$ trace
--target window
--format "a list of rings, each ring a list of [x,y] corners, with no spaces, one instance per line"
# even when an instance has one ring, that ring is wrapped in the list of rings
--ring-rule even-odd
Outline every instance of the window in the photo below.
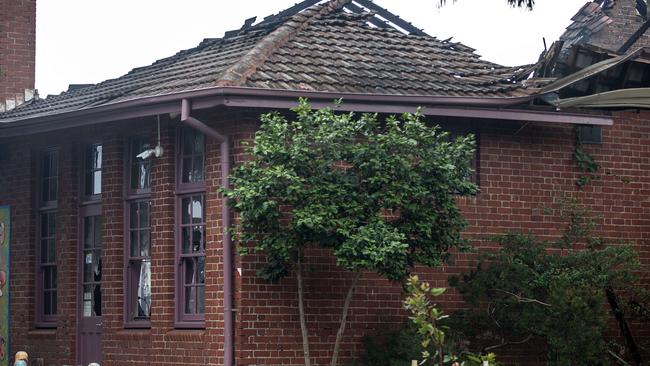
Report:
[[[38,229],[38,242],[36,246],[37,269],[36,282],[36,325],[46,327],[55,326],[57,313],[57,275],[56,252],[56,213],[58,197],[58,151],[50,150],[41,154],[38,175],[38,213],[37,217]]]
[[[130,168],[130,183],[129,190],[133,193],[150,193],[151,176],[151,159],[144,160],[137,157],[137,155],[151,148],[151,145],[146,138],[136,138],[131,141],[129,146],[130,154],[129,164]]]
[[[45,206],[56,205],[58,194],[58,154],[55,150],[50,152],[44,153],[41,159],[41,184],[40,199],[41,207]]]
[[[84,195],[87,200],[98,200],[101,194],[102,174],[102,144],[94,144],[86,147],[84,157]]]
[[[128,317],[127,322],[148,322],[150,318],[151,300],[151,262],[150,251],[151,247],[150,234],[150,200],[138,201],[129,203],[129,246],[127,256],[127,310]]]
[[[102,219],[101,215],[88,215],[83,217],[83,246],[82,250],[83,270],[82,283],[81,281],[83,296],[83,317],[93,317],[102,315],[102,293],[101,289],[102,269],[102,259],[101,255],[102,241],[101,231],[102,225]]]
[[[190,196],[181,197],[181,216],[182,216],[180,228],[181,232],[181,246],[180,261],[182,269],[181,276],[181,289],[183,301],[182,309],[183,315],[191,315],[204,314],[205,256],[205,244],[204,195],[192,195]]]
[[[579,142],[586,144],[602,144],[602,128],[599,126],[589,126],[583,125],[577,127]]]
[[[40,249],[40,258],[39,269],[41,274],[40,279],[42,286],[42,303],[41,301],[43,319],[52,319],[57,313],[57,277],[56,254],[55,236],[56,226],[56,213],[52,212],[43,212],[41,216]]]
[[[204,181],[204,154],[205,146],[204,135],[199,132],[189,129],[182,129],[181,158],[180,157],[181,168],[181,184],[194,183],[200,183]]]
[[[176,284],[177,298],[176,309],[177,325],[181,327],[203,327],[205,308],[205,246],[206,242],[205,205],[206,200],[205,169],[205,138],[203,134],[191,129],[181,129],[180,134],[177,161],[177,199],[176,248],[178,268],[176,275]]]
[[[125,326],[130,327],[149,327],[151,312],[151,231],[150,227],[151,217],[151,160],[142,160],[136,156],[151,147],[148,138],[134,138],[129,141],[126,165],[128,170],[126,174],[126,214],[127,218],[125,256],[126,269],[125,274]]]

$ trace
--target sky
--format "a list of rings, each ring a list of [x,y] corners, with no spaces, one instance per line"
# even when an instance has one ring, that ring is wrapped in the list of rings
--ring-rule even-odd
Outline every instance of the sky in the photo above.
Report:
[[[57,94],[67,89],[69,84],[91,84],[118,77],[137,67],[148,65],[159,59],[198,45],[202,39],[221,37],[226,31],[240,28],[245,19],[257,16],[259,20],[293,5],[296,0],[37,0],[36,85],[40,95]],[[548,46],[561,35],[573,16],[587,0],[537,0],[533,11],[508,6],[505,0],[447,0],[446,6],[438,7],[438,0],[374,0],[377,4],[400,16],[431,35],[443,39],[452,38],[474,48],[486,60],[509,66],[534,63],[544,48],[543,36]]]

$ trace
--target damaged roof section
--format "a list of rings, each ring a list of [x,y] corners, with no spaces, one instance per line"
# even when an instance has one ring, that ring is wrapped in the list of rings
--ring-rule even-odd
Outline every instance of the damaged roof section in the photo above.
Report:
[[[650,22],[646,0],[598,0],[588,2],[571,18],[572,22],[554,45],[541,57],[545,64],[545,68],[538,71],[538,76],[564,76],[576,70],[565,67],[572,64],[584,67],[584,60],[576,59],[580,57],[577,51],[581,49],[591,49],[616,55],[628,53],[643,47],[650,47]],[[554,63],[549,69],[549,61]]]
[[[600,0],[586,3],[572,19],[573,23],[569,25],[560,39],[541,55],[538,63],[535,68],[535,75],[538,79],[549,78],[558,78],[541,89],[542,100],[557,107],[566,108],[648,108],[648,100],[643,94],[650,95],[650,23],[648,15],[648,7],[645,0]]]
[[[580,68],[575,64],[571,64],[566,67],[576,70],[567,75],[552,82],[541,89],[540,94],[544,95],[543,99],[557,107],[602,108],[648,108],[650,104],[650,48],[640,48],[630,53],[623,55],[615,55],[608,52],[590,47],[583,47],[579,46],[573,48],[577,55],[576,59],[585,59],[580,62],[588,65]]]
[[[563,46],[566,51],[574,45],[579,44],[585,44],[590,42],[592,36],[603,30],[604,27],[612,23],[613,21],[606,12],[602,5],[595,2],[588,2],[571,18],[572,22],[561,36],[559,40],[563,42]],[[608,4],[610,10],[613,4]]]
[[[490,99],[518,98],[533,95],[543,83],[527,79],[529,70],[518,67],[505,67],[480,59],[473,49],[462,44],[429,36],[416,27],[368,0],[335,0],[325,1],[307,0],[257,23],[254,18],[248,19],[240,29],[226,33],[224,37],[205,40],[195,48],[185,50],[147,66],[134,69],[126,75],[94,85],[33,101],[0,115],[0,124],[98,107],[128,101],[220,87],[238,87],[258,89],[410,96],[470,97]]]

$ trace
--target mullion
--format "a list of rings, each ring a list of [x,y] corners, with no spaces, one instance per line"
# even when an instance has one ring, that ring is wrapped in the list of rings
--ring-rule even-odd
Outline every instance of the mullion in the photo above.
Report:
[[[133,252],[137,253],[141,253],[140,244],[140,230],[136,229],[130,229],[130,243],[129,254],[129,258],[134,258],[132,255]],[[133,233],[136,233],[135,238],[135,244],[133,241],[133,237],[134,237]]]

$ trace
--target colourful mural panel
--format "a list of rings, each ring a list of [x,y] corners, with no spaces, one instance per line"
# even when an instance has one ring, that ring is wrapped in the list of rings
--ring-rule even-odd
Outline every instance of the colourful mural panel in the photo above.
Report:
[[[9,346],[9,287],[10,243],[10,231],[11,227],[10,210],[10,206],[0,206],[0,365],[5,366],[10,366],[10,358],[8,354]]]

